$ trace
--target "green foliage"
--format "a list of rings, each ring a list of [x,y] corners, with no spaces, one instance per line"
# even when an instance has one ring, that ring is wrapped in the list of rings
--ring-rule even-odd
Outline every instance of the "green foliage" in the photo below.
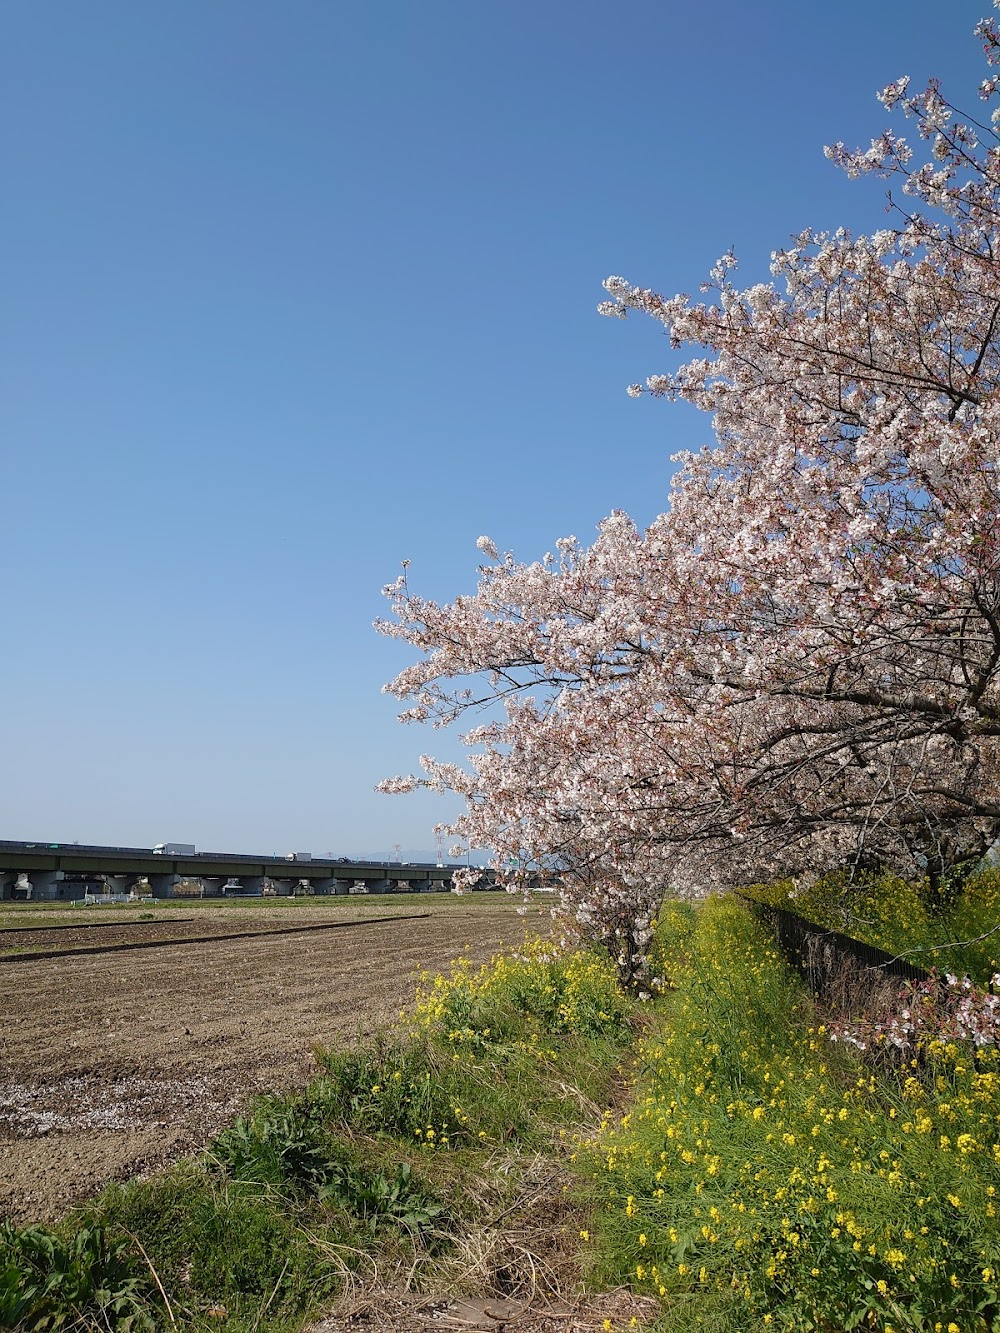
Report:
[[[415,1177],[409,1162],[399,1162],[390,1173],[383,1170],[347,1170],[327,1186],[323,1197],[340,1201],[368,1222],[370,1232],[382,1221],[397,1226],[425,1239],[434,1231],[440,1231],[449,1221],[446,1210],[433,1192]]]
[[[431,1190],[416,1179],[408,1162],[399,1162],[387,1172],[381,1168],[372,1169],[357,1161],[350,1149],[323,1129],[319,1116],[326,1099],[316,1089],[306,1099],[290,1102],[263,1098],[251,1116],[242,1118],[212,1142],[209,1159],[235,1181],[274,1187],[298,1198],[309,1194],[322,1203],[345,1209],[373,1231],[380,1224],[396,1225],[418,1234],[446,1225],[445,1211]]]
[[[285,1189],[295,1194],[317,1194],[330,1180],[343,1163],[332,1160],[333,1147],[324,1139],[317,1121],[294,1103],[276,1098],[262,1098],[250,1116],[240,1118],[214,1140],[209,1150],[210,1158],[234,1179]]]
[[[38,1225],[20,1229],[7,1224],[0,1226],[0,1327],[23,1333],[75,1333],[99,1327],[130,1333],[154,1329],[147,1301],[151,1293],[148,1276],[138,1275],[123,1243],[109,1243],[101,1226],[82,1227],[67,1239]]]
[[[664,1004],[657,1027],[640,1043],[640,1069],[633,1110],[603,1136],[591,1165],[603,1204],[601,1270],[604,1280],[628,1280],[665,1298],[664,1331],[703,1327],[749,1331],[768,1326],[823,1330],[871,1329],[939,1333],[953,1323],[964,1333],[986,1333],[1000,1318],[1000,1147],[995,1110],[1000,1068],[995,1052],[935,1043],[919,1063],[900,1072],[872,1073],[849,1051],[830,1045],[794,975],[749,914],[731,900],[706,904],[672,971],[678,988]]]
[[[544,1144],[553,1126],[565,1125],[573,1112],[561,1089],[568,1076],[589,1096],[596,1095],[616,1052],[629,1040],[636,1005],[620,992],[611,965],[592,954],[561,954],[530,942],[517,956],[497,956],[477,970],[465,961],[454,964],[449,974],[426,980],[404,1030],[394,1038],[384,1036],[349,1051],[322,1051],[318,1057],[325,1073],[307,1093],[315,1114],[349,1124],[359,1132],[399,1137],[434,1149],[515,1142],[523,1146]]]
[[[503,1078],[496,1060],[444,1051],[425,1039],[384,1039],[350,1052],[325,1052],[319,1057],[326,1074],[315,1082],[308,1095],[312,1104],[325,1115],[363,1133],[400,1138],[428,1148],[445,1149],[484,1143],[524,1142],[538,1138],[533,1110],[519,1093],[518,1079],[538,1080],[537,1062],[523,1053],[512,1053]]]
[[[595,1036],[610,1038],[627,1036],[635,1010],[632,1002],[620,991],[614,966],[595,952],[563,952],[540,940],[528,940],[515,955],[498,955],[476,970],[465,959],[453,964],[449,974],[426,978],[411,1019],[416,1029],[455,1045],[494,1050],[529,1047],[546,1039]]]

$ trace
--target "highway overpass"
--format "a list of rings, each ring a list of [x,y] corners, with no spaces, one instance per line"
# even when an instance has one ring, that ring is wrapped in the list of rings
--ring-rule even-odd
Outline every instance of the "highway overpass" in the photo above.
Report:
[[[301,892],[324,894],[346,894],[351,892],[450,891],[454,873],[465,868],[459,864],[438,865],[311,857],[307,859],[211,852],[158,853],[149,848],[114,847],[0,840],[0,899],[71,900],[84,897],[85,892],[132,893],[171,898],[178,885],[200,884],[205,896],[255,895],[269,890],[283,896]],[[483,888],[493,883],[492,872],[483,871],[480,882]]]

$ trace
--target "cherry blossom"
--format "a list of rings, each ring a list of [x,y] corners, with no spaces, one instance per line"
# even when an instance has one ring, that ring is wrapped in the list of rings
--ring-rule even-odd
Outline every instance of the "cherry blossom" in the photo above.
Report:
[[[378,627],[420,653],[387,689],[409,704],[403,720],[467,726],[469,767],[421,759],[424,777],[389,780],[383,790],[404,790],[420,783],[462,795],[467,807],[450,831],[496,852],[496,867],[514,889],[544,869],[558,872],[562,905],[583,931],[606,944],[628,985],[644,985],[651,920],[664,893],[697,892],[781,873],[811,874],[883,863],[926,880],[932,907],[945,900],[950,870],[983,854],[1000,833],[1000,337],[1000,142],[992,129],[952,108],[934,82],[918,94],[901,78],[882,91],[882,104],[913,119],[928,158],[889,132],[858,151],[835,145],[827,155],[851,175],[875,172],[902,186],[890,203],[894,224],[868,236],[804,231],[772,256],[772,281],[738,288],[734,255],[721,257],[696,301],[608,278],[605,315],[649,315],[667,330],[671,349],[694,357],[627,390],[692,403],[711,417],[716,443],[680,457],[667,508],[643,533],[621,512],[608,516],[590,547],[565,537],[544,561],[523,564],[484,537],[478,590],[444,605],[411,593],[406,572],[387,589],[393,615]],[[990,62],[999,61],[1000,41],[990,20],[978,29]],[[988,102],[998,91],[991,78],[979,90]]]

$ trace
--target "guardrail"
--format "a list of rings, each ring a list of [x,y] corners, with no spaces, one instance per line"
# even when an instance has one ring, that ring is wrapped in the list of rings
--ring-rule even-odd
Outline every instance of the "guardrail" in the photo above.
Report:
[[[93,894],[86,892],[83,898],[71,901],[70,906],[102,906],[133,903],[147,903],[156,901],[152,895],[142,896],[121,893],[115,894]]]

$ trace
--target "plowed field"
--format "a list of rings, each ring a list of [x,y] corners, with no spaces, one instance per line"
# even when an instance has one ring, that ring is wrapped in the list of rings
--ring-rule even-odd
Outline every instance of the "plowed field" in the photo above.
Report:
[[[190,910],[161,907],[140,915],[134,907],[0,913],[0,1217],[47,1221],[109,1181],[147,1172],[202,1145],[258,1091],[294,1086],[309,1076],[313,1045],[342,1043],[392,1021],[411,998],[420,971],[441,969],[462,952],[477,960],[524,935],[512,899],[453,899],[430,895],[394,900],[319,901],[314,905],[200,905]]]

